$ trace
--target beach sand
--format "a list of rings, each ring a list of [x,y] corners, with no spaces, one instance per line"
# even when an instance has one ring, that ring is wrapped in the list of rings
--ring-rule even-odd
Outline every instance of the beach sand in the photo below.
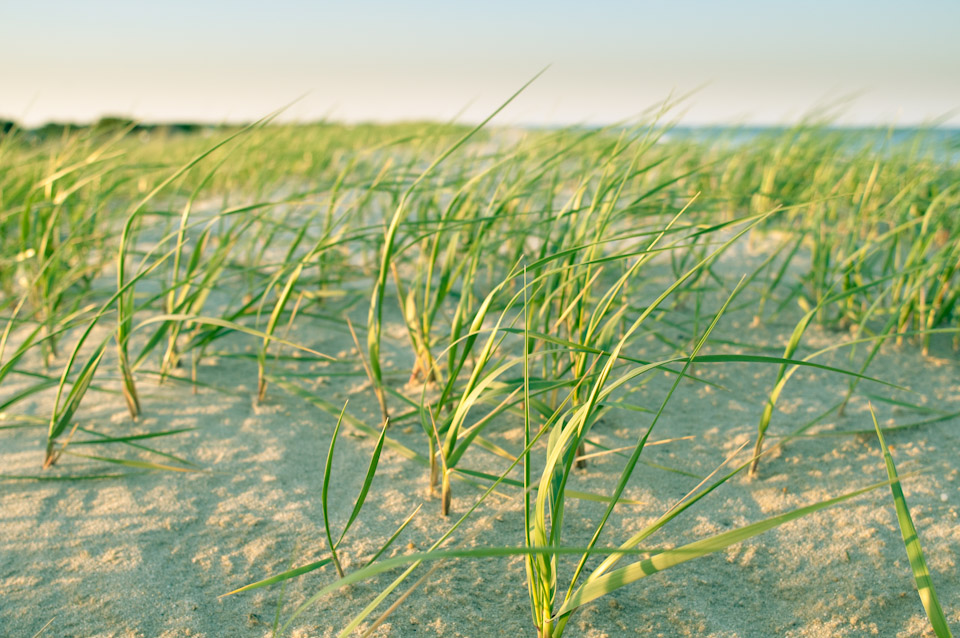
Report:
[[[118,393],[91,392],[77,417],[83,426],[111,436],[194,428],[180,434],[143,443],[198,463],[201,472],[141,471],[67,455],[47,472],[40,471],[46,432],[43,426],[0,430],[0,474],[54,476],[130,472],[122,478],[71,481],[19,480],[0,482],[0,635],[14,638],[40,636],[86,638],[269,637],[279,603],[281,624],[311,595],[337,577],[331,565],[289,581],[282,596],[279,584],[222,598],[232,589],[328,556],[321,511],[322,472],[336,417],[272,382],[263,405],[255,405],[256,371],[254,339],[233,335],[215,344],[199,368],[200,390],[139,375],[144,415],[133,424]],[[869,636],[904,637],[931,635],[909,568],[889,489],[884,488],[788,524],[716,554],[646,578],[588,605],[573,616],[566,635],[595,638],[637,635],[740,638]],[[887,479],[875,435],[800,438],[764,459],[754,480],[741,473],[647,540],[653,548],[673,547]],[[444,560],[374,632],[378,636],[534,636],[522,557]],[[693,373],[722,387],[684,379],[651,439],[690,437],[646,449],[643,459],[704,477],[746,441],[737,461],[746,461],[776,368],[769,364],[699,364]],[[960,418],[955,417],[887,435],[900,471],[904,488],[947,619],[960,628]],[[442,518],[425,469],[388,448],[384,452],[366,506],[340,547],[347,572],[363,564],[422,502],[423,508],[387,553],[388,557],[427,549],[482,493],[471,485],[454,481],[453,517]],[[911,389],[911,393],[864,381],[844,416],[829,415],[809,431],[870,430],[869,394],[919,405],[923,410],[873,400],[882,427],[901,425],[960,411],[960,365],[948,339],[936,340],[927,358],[915,344],[886,345],[867,373]],[[291,340],[337,356],[337,363],[278,361],[273,370],[338,409],[349,398],[348,413],[377,428],[380,411],[343,324],[300,319]],[[599,544],[612,547],[655,519],[699,482],[693,477],[640,464],[624,494],[644,505],[619,505]],[[769,434],[786,434],[838,403],[847,388],[847,378],[824,371],[802,370],[785,386]],[[519,490],[504,486],[469,518],[446,547],[521,546],[524,538]],[[395,570],[322,598],[296,618],[287,636],[333,636],[401,571]],[[329,495],[334,539],[349,517],[375,442],[346,422],[338,443]],[[762,347],[754,351],[777,356],[793,328],[794,316],[753,327],[749,307],[724,317],[714,336]],[[594,429],[595,439],[609,447],[634,445],[651,415],[621,410],[609,412]],[[574,489],[610,494],[624,459],[606,454],[573,474]],[[572,546],[586,543],[605,507],[601,503],[569,499],[563,539]],[[383,331],[391,384],[402,389],[411,364],[403,329],[394,319]],[[522,447],[520,420],[506,415],[486,431],[493,441],[513,451]],[[673,378],[659,371],[629,401],[656,408]],[[409,420],[390,427],[390,437],[424,455],[427,443],[419,424]],[[167,461],[119,445],[88,447],[69,447],[78,453]],[[507,466],[501,458],[473,448],[462,465],[496,473]],[[850,336],[812,326],[803,354]],[[18,406],[21,411],[48,418],[53,393],[45,392]],[[817,359],[821,363],[856,369],[865,352],[861,347],[852,363],[845,349]],[[665,347],[650,334],[630,347],[637,356],[651,357]],[[109,359],[97,383],[114,392],[120,385]],[[34,380],[13,375],[0,396],[9,396]],[[575,563],[572,557],[560,561],[561,593]],[[423,567],[383,604],[381,611],[428,569]],[[745,351],[720,343],[711,352]]]

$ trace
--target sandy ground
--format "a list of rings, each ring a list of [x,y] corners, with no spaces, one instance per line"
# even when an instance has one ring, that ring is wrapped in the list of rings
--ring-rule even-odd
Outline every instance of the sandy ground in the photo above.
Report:
[[[111,436],[192,426],[196,430],[152,442],[155,447],[193,460],[207,471],[194,473],[146,472],[115,479],[75,481],[5,481],[0,484],[0,636],[29,638],[50,622],[42,637],[269,637],[280,598],[279,585],[219,599],[236,587],[326,556],[320,500],[323,465],[336,418],[273,384],[263,406],[250,401],[256,387],[255,361],[235,356],[255,346],[248,338],[218,342],[200,370],[200,380],[229,392],[142,381],[144,416],[132,424],[117,394],[91,393],[79,416],[84,425]],[[572,618],[567,636],[622,636],[805,637],[930,635],[898,530],[889,490],[883,489],[774,530],[719,554],[686,564],[630,586],[585,607]],[[842,436],[799,439],[765,461],[757,479],[738,476],[649,540],[657,546],[670,547],[830,497],[886,478],[875,436]],[[521,558],[445,561],[374,633],[395,636],[534,636]],[[694,372],[724,388],[684,381],[652,438],[694,437],[646,450],[647,460],[704,476],[754,433],[775,370],[762,364],[699,365]],[[960,444],[960,419],[952,418],[888,436],[901,472],[920,471],[903,485],[949,622],[960,628]],[[925,359],[916,346],[886,347],[869,373],[913,389],[912,394],[865,382],[843,418],[831,415],[814,427],[816,432],[870,428],[867,393],[923,405],[927,412],[874,401],[882,425],[901,425],[960,410],[960,365],[945,339]],[[426,470],[386,450],[366,507],[341,546],[347,571],[364,562],[421,502],[423,509],[388,554],[425,550],[453,521],[439,516],[439,502],[429,494]],[[296,339],[342,359],[330,365],[276,362],[274,370],[303,375],[287,378],[336,406],[350,398],[349,413],[376,427],[377,408],[347,334],[340,326],[318,319],[302,325]],[[614,545],[654,519],[698,482],[695,478],[640,465],[626,491],[644,506],[619,506],[601,544]],[[788,433],[836,403],[846,390],[846,380],[822,371],[795,374],[780,400],[770,433]],[[293,636],[332,636],[399,572],[392,572],[322,599],[294,622]],[[454,538],[474,546],[521,546],[522,518],[516,490],[503,489],[504,497],[490,498]],[[335,536],[348,518],[374,443],[345,425],[339,444],[330,496]],[[0,474],[40,474],[45,428],[0,429]],[[759,351],[776,355],[791,332],[795,316],[754,328],[747,310],[724,317],[716,336],[768,347]],[[612,447],[633,444],[651,416],[616,410],[595,428],[596,439]],[[575,488],[608,493],[624,461],[605,455],[574,475]],[[571,545],[586,542],[603,507],[597,503],[571,500],[564,534]],[[281,619],[336,575],[330,566],[289,582],[281,606]],[[402,331],[394,324],[384,332],[399,387],[410,364]],[[129,470],[66,456],[48,476]],[[671,380],[662,373],[634,393],[630,401],[656,407]],[[519,449],[518,421],[506,416],[491,427],[490,437],[509,449]],[[409,422],[391,427],[390,435],[423,454],[427,446],[419,426]],[[504,461],[477,449],[464,460],[464,466],[495,472]],[[846,336],[813,327],[806,342],[808,352]],[[454,511],[465,512],[480,491],[456,482]],[[26,410],[38,415],[49,415],[50,395],[37,395]],[[634,346],[641,357],[661,350],[663,345],[651,337]],[[101,447],[74,450],[133,458],[133,450]],[[845,352],[819,360],[853,368]],[[106,361],[103,386],[118,387]],[[14,377],[0,396],[14,392],[25,379]],[[561,561],[561,584],[573,566]]]

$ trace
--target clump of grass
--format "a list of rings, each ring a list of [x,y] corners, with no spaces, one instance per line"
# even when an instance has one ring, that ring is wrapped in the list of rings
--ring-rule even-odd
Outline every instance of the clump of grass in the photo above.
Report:
[[[331,533],[328,499],[328,492],[331,481],[335,446],[347,407],[345,403],[334,428],[324,468],[321,487],[321,502],[324,526],[330,556],[299,567],[290,569],[265,579],[243,586],[222,596],[227,596],[286,581],[316,570],[332,563],[339,578],[343,579],[346,575],[336,551],[360,514],[365,503],[379,463],[385,440],[386,422],[378,438],[363,482],[349,517],[336,541]],[[396,541],[420,510],[419,505],[400,525],[387,540],[367,562],[365,566],[372,564]]]

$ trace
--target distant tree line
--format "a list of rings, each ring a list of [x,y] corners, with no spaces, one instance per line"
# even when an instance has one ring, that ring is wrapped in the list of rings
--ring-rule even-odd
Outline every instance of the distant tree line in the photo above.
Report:
[[[85,123],[48,122],[38,127],[28,128],[22,126],[12,119],[0,118],[0,135],[5,135],[15,130],[20,131],[28,137],[44,140],[61,136],[68,131],[91,130],[95,132],[117,132],[126,129],[129,134],[157,133],[174,134],[189,134],[218,128],[218,125],[203,124],[186,122],[150,123],[139,122],[130,118],[119,116],[105,116],[92,123]]]

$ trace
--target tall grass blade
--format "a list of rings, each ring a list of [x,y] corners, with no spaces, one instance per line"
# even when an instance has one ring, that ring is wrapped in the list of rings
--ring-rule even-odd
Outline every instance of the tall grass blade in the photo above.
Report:
[[[890,451],[886,444],[872,407],[869,407],[882,452],[903,540],[920,599],[937,638],[951,638],[952,634],[948,625],[935,590],[918,535],[906,502],[899,477]]]

